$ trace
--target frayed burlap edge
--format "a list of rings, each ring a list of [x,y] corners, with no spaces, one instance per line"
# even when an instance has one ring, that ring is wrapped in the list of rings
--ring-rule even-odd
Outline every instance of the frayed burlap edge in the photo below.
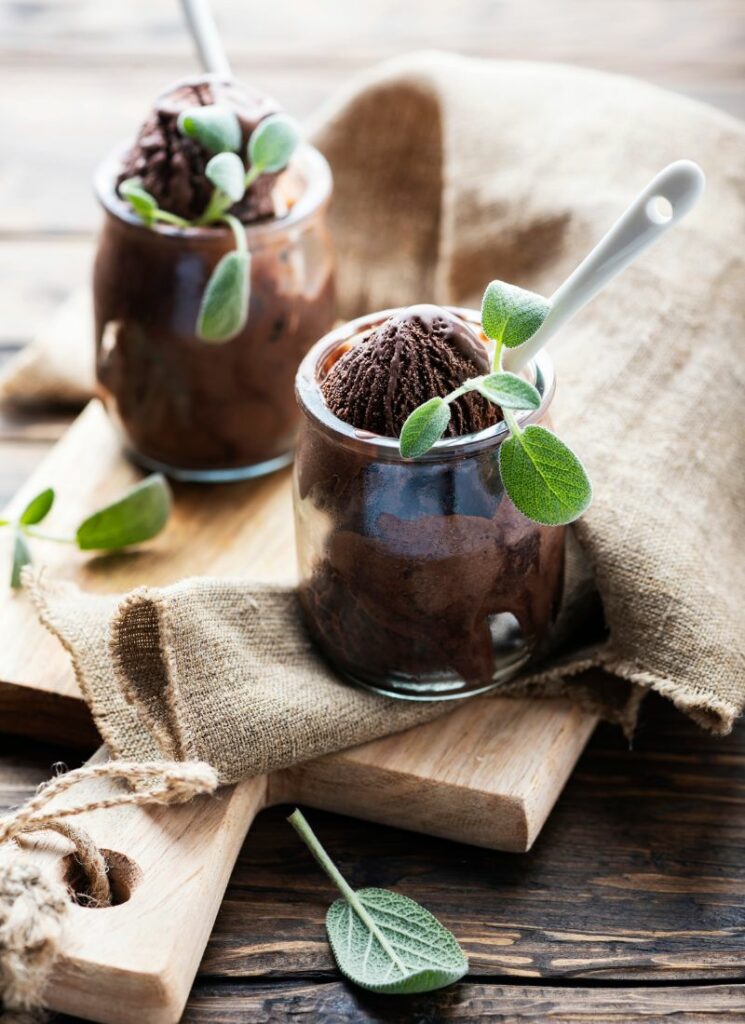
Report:
[[[22,583],[35,608],[40,622],[61,644],[70,658],[76,682],[95,722],[96,727],[112,756],[117,759],[123,759],[125,755],[118,741],[118,737],[109,727],[105,710],[100,706],[97,694],[89,685],[78,651],[85,649],[83,632],[75,626],[68,625],[64,627],[58,622],[48,606],[44,590],[50,589],[58,593],[65,590],[65,584],[55,581],[44,581],[44,569],[35,572],[30,566],[22,570]]]
[[[675,707],[707,731],[722,736],[730,734],[739,715],[738,710],[710,690],[699,686],[696,693],[681,689],[682,684],[644,668],[636,662],[618,654],[610,641],[583,655],[571,656],[555,665],[539,669],[517,679],[504,695],[513,696],[568,696],[605,720],[620,725],[628,739],[634,735],[643,698],[653,690],[672,702]],[[572,692],[572,681],[582,674],[593,670],[599,670],[630,685],[629,697],[619,709],[613,709],[603,700],[601,684],[597,684],[598,698],[594,699],[586,687],[581,694]]]

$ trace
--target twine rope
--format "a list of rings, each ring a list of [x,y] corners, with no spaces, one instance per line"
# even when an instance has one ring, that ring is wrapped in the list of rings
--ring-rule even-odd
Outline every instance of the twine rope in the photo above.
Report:
[[[112,761],[74,770],[42,784],[35,796],[0,821],[0,1021],[4,1024],[24,1024],[44,1020],[43,998],[49,975],[63,944],[64,921],[73,895],[66,885],[49,878],[36,863],[31,862],[19,849],[19,841],[29,833],[50,830],[70,841],[87,883],[86,898],[88,905],[100,907],[111,904],[111,890],[105,857],[86,829],[62,820],[81,813],[124,806],[168,805],[186,802],[198,795],[213,793],[219,784],[217,772],[204,762],[134,762]],[[98,779],[125,781],[140,787],[58,808],[49,808],[50,801],[79,784]]]

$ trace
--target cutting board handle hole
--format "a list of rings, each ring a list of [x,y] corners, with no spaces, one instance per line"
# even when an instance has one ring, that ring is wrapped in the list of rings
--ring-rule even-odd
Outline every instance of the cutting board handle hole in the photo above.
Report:
[[[142,870],[134,860],[122,853],[103,848],[101,850],[108,868],[108,876],[112,894],[112,906],[118,906],[128,901],[142,878]],[[69,854],[64,859],[64,879],[72,892],[75,903],[88,909],[99,909],[91,901],[86,878],[74,854]]]

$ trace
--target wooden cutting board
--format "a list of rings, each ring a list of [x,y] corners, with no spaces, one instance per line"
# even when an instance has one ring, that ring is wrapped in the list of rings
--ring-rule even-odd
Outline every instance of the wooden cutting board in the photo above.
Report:
[[[482,846],[519,852],[530,848],[595,725],[595,717],[562,700],[514,700],[487,696],[459,704],[450,715],[416,729],[221,791],[217,797],[176,808],[123,808],[86,815],[82,821],[101,847],[114,851],[113,876],[124,902],[107,910],[74,907],[68,942],[48,997],[52,1008],[111,1024],[166,1024],[178,1021],[237,854],[254,816],[262,808],[278,802],[295,802]],[[141,551],[92,558],[65,546],[36,542],[33,555],[57,578],[69,578],[90,591],[121,592],[142,584],[158,585],[201,573],[291,582],[295,571],[289,471],[258,481],[214,487],[175,486],[175,511],[167,531]],[[61,742],[88,742],[95,734],[65,652],[37,621],[27,595],[3,590],[0,599],[0,728]],[[52,485],[58,499],[46,525],[52,533],[73,529],[82,517],[126,488],[139,474],[123,457],[115,434],[99,403],[91,403],[7,508],[17,514],[36,493]],[[59,848],[48,855],[60,866]],[[83,794],[77,789],[69,798],[79,802]],[[96,782],[97,793],[113,784]]]

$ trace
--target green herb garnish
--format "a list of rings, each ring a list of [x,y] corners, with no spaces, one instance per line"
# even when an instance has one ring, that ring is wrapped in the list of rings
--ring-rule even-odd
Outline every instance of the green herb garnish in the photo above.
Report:
[[[578,519],[591,503],[592,487],[580,459],[551,431],[538,425],[519,426],[515,412],[539,409],[541,398],[536,388],[518,375],[504,371],[502,365],[504,348],[516,348],[529,340],[546,318],[551,306],[543,296],[494,280],[487,286],[482,303],[482,328],[487,337],[495,342],[493,373],[470,379],[447,395],[431,399],[414,410],[403,425],[399,440],[399,449],[404,459],[421,457],[443,436],[450,420],[449,404],[473,390],[501,408],[510,436],[500,444],[498,461],[503,487],[516,508],[528,518],[545,525],[563,525]]]
[[[28,540],[44,540],[77,545],[80,550],[119,550],[151,539],[161,531],[169,518],[171,506],[171,493],[165,478],[159,474],[153,474],[134,486],[120,498],[89,516],[80,524],[74,537],[39,531],[38,526],[50,512],[55,500],[55,492],[51,488],[43,491],[28,504],[16,521],[0,520],[0,528],[10,528],[13,532],[13,555],[11,577],[11,587],[20,588],[22,569],[32,561]]]
[[[352,982],[374,992],[386,994],[412,994],[432,991],[458,981],[468,971],[468,961],[453,934],[438,922],[432,914],[410,898],[385,889],[369,888],[353,891],[324,849],[300,811],[296,810],[288,819],[343,897],[332,904],[327,913],[326,928],[333,955],[341,972]]]
[[[300,140],[299,129],[295,122],[284,114],[271,115],[260,122],[251,135],[246,150],[246,164],[238,153],[241,147],[242,131],[237,115],[227,107],[216,104],[192,108],[179,115],[178,128],[183,135],[193,139],[214,155],[206,165],[205,173],[214,190],[203,213],[192,222],[160,208],[155,198],[145,190],[139,178],[126,179],[119,186],[119,193],[148,227],[162,221],[181,228],[225,224],[233,231],[236,249],[221,258],[214,269],[203,294],[195,332],[203,341],[226,342],[237,336],[245,326],[248,316],[250,293],[250,254],[247,248],[244,226],[238,218],[228,212],[262,174],[279,172],[287,166]]]

